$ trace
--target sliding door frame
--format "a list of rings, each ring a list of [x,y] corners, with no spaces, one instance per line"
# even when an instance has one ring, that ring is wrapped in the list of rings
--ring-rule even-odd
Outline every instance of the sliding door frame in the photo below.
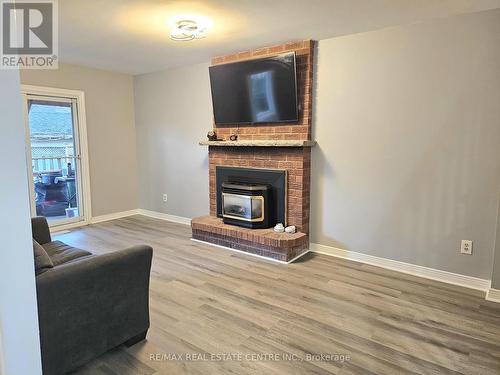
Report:
[[[79,157],[80,161],[81,197],[83,205],[80,209],[81,220],[71,223],[56,225],[51,228],[55,231],[70,229],[76,227],[90,224],[92,218],[90,177],[88,145],[86,119],[85,106],[85,92],[78,90],[72,90],[40,86],[26,85],[21,85],[21,90],[23,97],[24,118],[25,122],[27,139],[26,148],[28,159],[27,169],[28,173],[28,180],[30,187],[30,192],[34,191],[33,180],[29,166],[31,165],[31,148],[29,145],[29,116],[27,103],[29,99],[34,97],[58,99],[65,99],[73,102],[76,109],[73,114],[73,118],[77,120],[78,127],[77,132],[79,152],[75,153],[75,157]],[[32,208],[32,215],[36,212]]]

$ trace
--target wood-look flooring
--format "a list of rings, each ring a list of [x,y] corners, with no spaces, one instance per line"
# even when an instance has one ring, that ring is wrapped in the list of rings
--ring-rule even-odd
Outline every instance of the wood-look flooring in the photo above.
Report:
[[[146,341],[129,348],[123,346],[106,353],[80,370],[77,374],[116,375],[139,374],[453,374],[500,374],[500,304],[484,301],[484,293],[411,276],[367,265],[318,254],[309,254],[291,265],[283,265],[190,241],[190,227],[137,215],[91,226],[55,236],[62,241],[98,253],[113,251],[138,243],[150,244],[154,249],[150,295],[151,327]],[[348,356],[345,361],[338,360],[334,354]],[[224,360],[208,360],[211,353]],[[257,355],[268,355],[267,360],[258,360]],[[324,356],[311,358],[311,354]]]

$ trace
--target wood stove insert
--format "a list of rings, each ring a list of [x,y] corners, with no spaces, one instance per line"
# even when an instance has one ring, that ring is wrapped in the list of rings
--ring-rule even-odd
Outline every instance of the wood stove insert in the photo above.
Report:
[[[217,166],[216,171],[217,195],[217,216],[222,218],[224,223],[251,228],[268,228],[280,223],[286,224],[286,208],[287,174],[285,170]],[[262,207],[263,220],[255,216]],[[241,210],[240,215],[236,210]]]
[[[224,223],[229,224],[237,225],[249,228],[265,228],[269,227],[269,208],[271,204],[270,199],[270,191],[271,187],[268,185],[240,184],[222,183],[222,215]]]

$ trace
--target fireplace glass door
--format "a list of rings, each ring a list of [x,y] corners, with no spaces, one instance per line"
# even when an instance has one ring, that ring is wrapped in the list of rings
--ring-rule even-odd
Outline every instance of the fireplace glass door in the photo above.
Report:
[[[256,222],[264,220],[264,196],[254,196],[226,193],[222,193],[223,200],[222,204],[223,216],[224,217],[251,222]]]

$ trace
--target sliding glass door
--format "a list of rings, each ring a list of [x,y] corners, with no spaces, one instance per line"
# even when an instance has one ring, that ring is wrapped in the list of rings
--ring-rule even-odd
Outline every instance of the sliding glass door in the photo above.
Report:
[[[84,202],[84,185],[82,181],[82,148],[80,143],[79,104],[77,98],[39,95],[26,93],[25,97],[27,136],[28,175],[31,191],[31,210],[33,216],[45,216],[51,226],[63,225],[85,220],[86,208]]]

